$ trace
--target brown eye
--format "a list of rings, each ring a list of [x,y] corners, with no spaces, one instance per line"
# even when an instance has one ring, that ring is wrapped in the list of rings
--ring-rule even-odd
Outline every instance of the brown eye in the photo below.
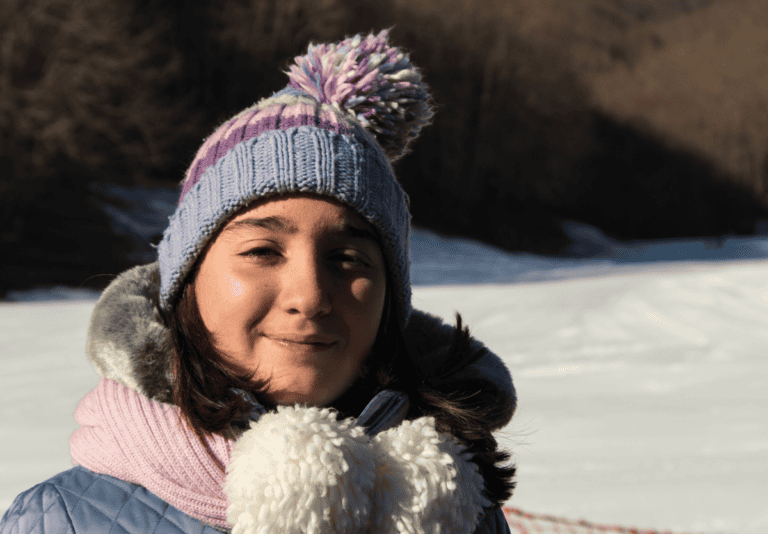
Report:
[[[332,261],[336,262],[346,269],[353,268],[366,268],[371,266],[360,254],[353,251],[340,251],[331,256]]]
[[[242,255],[247,257],[256,258],[267,258],[280,256],[277,250],[267,247],[257,247],[246,252]]]

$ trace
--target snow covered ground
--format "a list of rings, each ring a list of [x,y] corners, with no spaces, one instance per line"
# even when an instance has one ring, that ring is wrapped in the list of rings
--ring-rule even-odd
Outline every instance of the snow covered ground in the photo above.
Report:
[[[617,243],[589,226],[569,225],[574,244],[566,258],[547,258],[525,254],[509,254],[470,241],[442,238],[428,232],[417,232],[412,239],[414,306],[450,319],[458,309],[476,336],[503,358],[513,375],[519,396],[519,411],[502,433],[499,440],[512,451],[519,468],[518,489],[508,505],[529,511],[645,528],[713,534],[765,534],[768,530],[768,416],[768,238]],[[0,514],[21,491],[70,466],[68,436],[77,427],[72,414],[80,398],[98,382],[84,355],[86,328],[95,295],[61,288],[54,291],[11,294],[17,302],[0,302],[0,344],[4,349],[0,389]]]

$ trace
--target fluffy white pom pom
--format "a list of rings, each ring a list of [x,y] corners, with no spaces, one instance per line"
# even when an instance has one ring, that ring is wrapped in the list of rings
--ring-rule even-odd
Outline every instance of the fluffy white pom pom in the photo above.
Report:
[[[400,425],[374,437],[374,446],[378,449],[377,482],[373,496],[376,505],[371,518],[371,528],[366,532],[423,534],[474,533],[483,506],[489,507],[492,503],[482,496],[483,480],[476,465],[470,461],[471,454],[464,452],[464,447],[451,436],[436,432],[433,417],[423,417]]]
[[[375,472],[375,450],[361,428],[354,426],[353,420],[337,421],[335,412],[329,409],[292,407],[285,406],[263,416],[244,433],[236,444],[228,467],[225,489],[230,505],[227,511],[228,522],[234,525],[232,534],[250,534],[276,532],[283,534],[358,533],[366,530],[370,519]]]

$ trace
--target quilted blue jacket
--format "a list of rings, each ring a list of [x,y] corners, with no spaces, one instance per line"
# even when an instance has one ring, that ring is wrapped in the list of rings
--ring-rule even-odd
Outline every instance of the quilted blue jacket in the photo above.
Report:
[[[98,533],[133,534],[144,533],[167,534],[219,534],[216,529],[203,523],[172,506],[144,488],[107,475],[96,474],[82,467],[76,467],[59,474],[19,495],[0,521],[0,534],[85,534]]]
[[[0,534],[145,534],[217,534],[221,531],[194,518],[167,503],[143,487],[107,475],[97,474],[82,467],[76,467],[59,474],[19,495],[0,521]],[[509,527],[500,508],[496,508],[485,515],[475,534],[495,534],[510,533]]]

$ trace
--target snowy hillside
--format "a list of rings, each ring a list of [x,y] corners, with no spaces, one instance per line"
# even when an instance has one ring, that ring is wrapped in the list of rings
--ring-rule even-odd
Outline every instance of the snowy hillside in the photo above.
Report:
[[[473,242],[446,239],[419,231],[412,240],[414,306],[450,319],[458,309],[476,336],[503,358],[513,375],[520,399],[517,414],[499,440],[513,452],[519,467],[518,489],[509,504],[525,510],[599,522],[682,532],[761,534],[768,532],[768,359],[768,264],[764,238],[654,243],[614,243],[591,228],[573,225],[573,257],[559,259],[507,254]],[[98,382],[84,355],[85,334],[94,296],[60,289],[58,296],[50,293],[17,293],[10,296],[27,302],[0,302],[0,342],[5,349],[0,387],[0,512],[23,490],[70,466],[68,436],[76,427],[72,414],[77,403]]]

